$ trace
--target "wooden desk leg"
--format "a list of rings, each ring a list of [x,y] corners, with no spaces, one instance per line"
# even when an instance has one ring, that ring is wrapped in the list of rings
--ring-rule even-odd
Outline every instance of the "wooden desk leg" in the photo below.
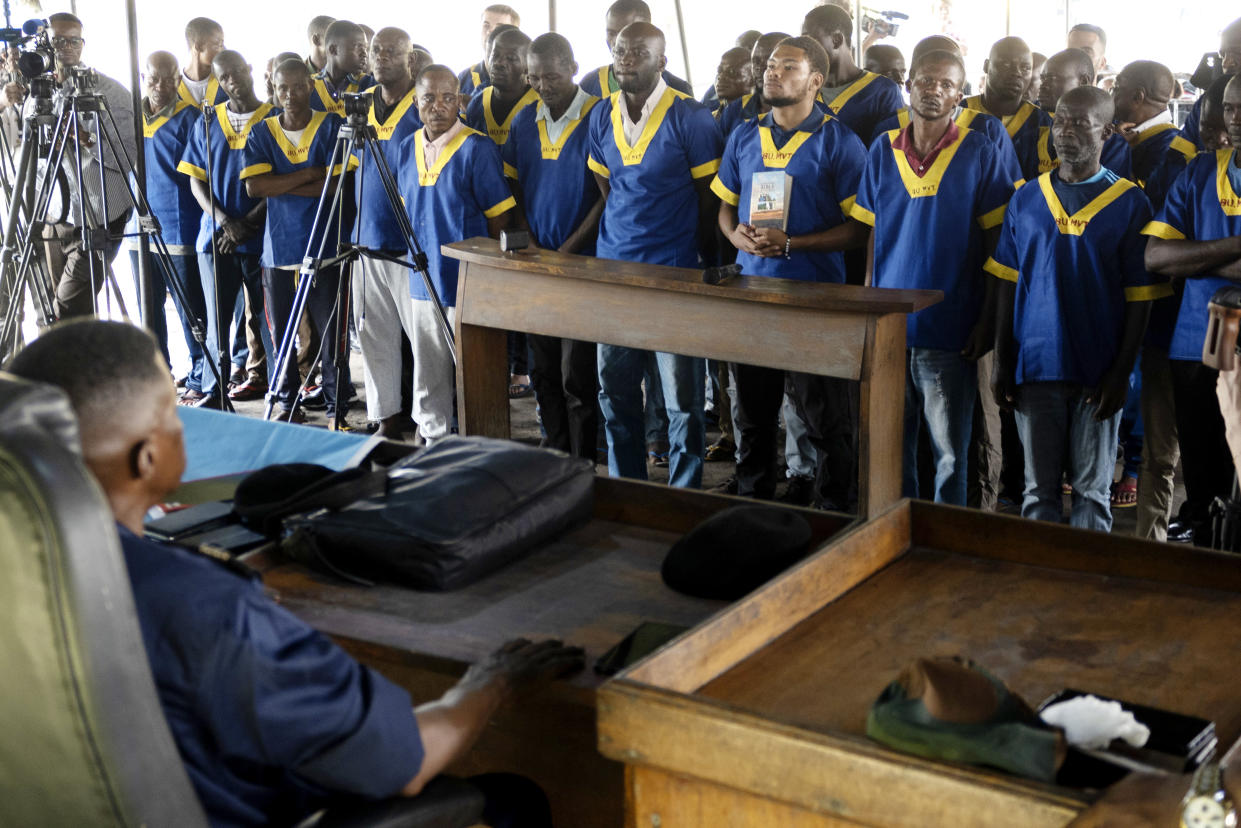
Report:
[[[456,374],[459,433],[463,435],[482,436],[507,439],[511,436],[508,385],[507,331],[461,323],[459,314],[456,323],[456,339],[458,358]]]
[[[859,469],[859,514],[866,519],[873,519],[901,497],[902,477],[906,318],[899,313],[870,318],[868,323],[860,390],[858,463]]]

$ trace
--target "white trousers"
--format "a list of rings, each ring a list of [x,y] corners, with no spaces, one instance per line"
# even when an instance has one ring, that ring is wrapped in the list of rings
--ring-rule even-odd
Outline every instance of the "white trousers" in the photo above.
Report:
[[[401,330],[410,339],[413,352],[413,403],[411,415],[423,439],[431,441],[447,435],[451,426],[456,373],[431,301],[411,299],[409,291],[409,269],[395,263],[362,257],[352,283],[355,320],[365,368],[365,385],[368,419],[380,420],[401,412]],[[450,325],[455,317],[455,308],[447,307]]]

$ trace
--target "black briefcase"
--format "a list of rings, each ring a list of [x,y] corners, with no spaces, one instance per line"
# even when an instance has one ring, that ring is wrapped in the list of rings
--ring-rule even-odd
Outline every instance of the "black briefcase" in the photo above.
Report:
[[[338,509],[324,509],[285,518],[281,548],[288,557],[310,566],[356,581],[386,580],[425,590],[449,590],[463,587],[522,556],[574,525],[587,521],[592,511],[594,471],[590,461],[494,438],[449,437],[389,468],[386,490]]]

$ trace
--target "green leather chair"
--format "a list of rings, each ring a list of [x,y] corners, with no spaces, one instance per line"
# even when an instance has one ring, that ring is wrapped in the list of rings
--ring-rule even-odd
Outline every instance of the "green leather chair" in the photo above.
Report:
[[[100,489],[78,458],[76,420],[62,392],[0,374],[0,735],[0,826],[206,826],[206,821],[165,722],[150,672],[112,515]]]
[[[98,486],[80,459],[76,420],[66,397],[57,389],[24,381],[0,371],[0,826],[129,826],[195,828],[208,825],[164,719],[150,671],[112,514]],[[440,776],[416,798],[360,803],[315,814],[303,823],[304,828],[457,828],[475,825],[483,810],[482,794],[461,780]]]

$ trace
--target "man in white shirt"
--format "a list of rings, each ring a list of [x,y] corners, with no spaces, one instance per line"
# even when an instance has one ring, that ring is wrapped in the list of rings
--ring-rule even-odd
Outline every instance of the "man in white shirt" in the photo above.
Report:
[[[188,55],[186,66],[182,69],[178,92],[180,98],[195,106],[201,106],[205,97],[211,105],[223,102],[227,99],[212,71],[212,61],[224,48],[224,34],[221,24],[209,18],[197,17],[188,22],[185,32]]]

